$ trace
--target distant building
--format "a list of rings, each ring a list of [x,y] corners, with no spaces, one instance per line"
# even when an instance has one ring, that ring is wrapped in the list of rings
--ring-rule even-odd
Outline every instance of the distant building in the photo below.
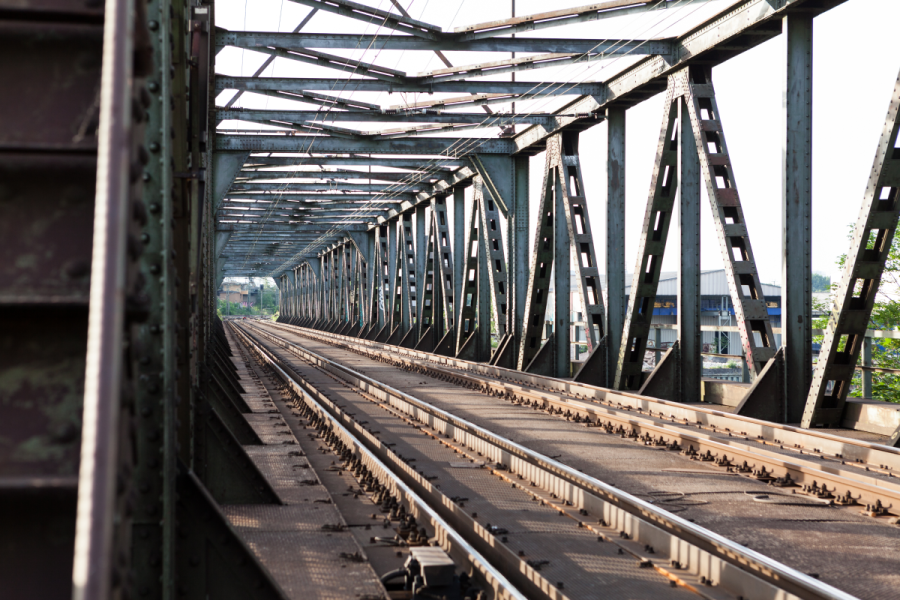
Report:
[[[252,284],[244,283],[223,282],[222,286],[218,289],[218,297],[220,301],[226,301],[232,304],[237,304],[248,308],[257,304],[262,286],[256,286]]]
[[[736,326],[737,322],[724,269],[701,272],[701,326]],[[669,324],[676,324],[678,311],[677,300],[677,272],[663,272],[660,277],[652,323]],[[704,347],[703,351],[724,354],[741,354],[741,341],[739,332],[725,332],[703,331],[701,339]],[[781,286],[763,283],[762,287],[772,328],[781,328]],[[660,331],[662,347],[667,347],[678,338],[675,330],[668,329]],[[626,296],[630,295],[631,281],[626,279]],[[781,345],[781,334],[775,333],[776,347]]]
[[[736,326],[737,322],[724,269],[703,271],[701,275],[701,326]],[[677,272],[662,272],[660,278],[653,314],[652,323],[673,325],[677,323],[678,308],[677,295]],[[722,354],[741,354],[742,350],[739,332],[727,332],[704,331],[702,335],[703,351]],[[577,345],[587,343],[580,294],[580,286],[577,270],[573,269],[571,306],[573,310],[570,320],[573,328],[572,339],[576,346],[572,355],[576,361]],[[762,287],[773,329],[781,327],[781,286],[763,283]],[[672,329],[661,329],[660,334],[661,348],[669,347],[677,338],[677,332]],[[545,335],[549,336],[552,329],[554,303],[552,299],[554,292],[551,285],[548,301],[547,321],[548,325]],[[608,295],[605,276],[600,275],[605,303]],[[631,276],[626,274],[626,308],[631,285]],[[655,334],[651,334],[649,346],[653,347],[655,343]],[[781,342],[781,335],[776,333],[776,348]]]

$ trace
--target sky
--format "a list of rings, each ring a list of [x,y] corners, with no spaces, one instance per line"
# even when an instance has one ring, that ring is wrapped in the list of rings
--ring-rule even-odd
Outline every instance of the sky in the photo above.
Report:
[[[814,19],[813,68],[813,270],[840,278],[835,262],[847,249],[849,228],[857,217],[900,64],[900,53],[896,49],[896,25],[900,20],[900,3],[896,0],[850,0]],[[716,67],[713,76],[720,113],[761,281],[781,283],[782,94],[784,75],[784,36],[779,36]],[[654,96],[627,111],[626,166],[626,271],[634,268],[662,116],[662,95]],[[678,34],[733,3],[729,0],[703,3],[698,0],[681,0],[679,9],[534,32],[538,37],[566,36],[598,39],[644,39]],[[216,0],[216,25],[231,30],[264,31],[292,31],[310,9],[287,0]],[[581,134],[581,163],[599,264],[604,265],[606,125],[601,123]],[[510,16],[510,0],[401,0],[413,17],[441,26],[444,30]],[[601,81],[637,60],[629,56],[591,64],[527,71],[517,74],[518,81]],[[443,67],[433,53],[386,51],[374,47],[329,52],[406,71],[412,74]],[[217,73],[251,76],[266,57],[255,52],[226,47],[216,58]],[[319,11],[303,30],[309,32],[390,33],[375,26]],[[702,210],[701,262],[704,270],[723,266],[704,191]],[[334,70],[278,59],[262,76],[342,77]],[[384,105],[398,105],[428,98],[424,94],[355,93],[344,86],[339,94]],[[585,4],[585,0],[517,0],[517,16]],[[259,108],[312,108],[298,103],[245,93],[236,106]],[[541,153],[531,159],[531,196],[534,215],[543,176],[544,157]],[[445,53],[454,65],[506,58],[506,53]],[[517,112],[554,110],[573,97],[519,102]],[[675,270],[674,246],[670,243],[662,269]],[[259,125],[228,121],[219,127],[260,129]],[[390,9],[390,0],[362,0],[375,8]],[[395,124],[360,124],[361,129],[386,128]],[[217,101],[222,105],[232,94],[224,91]],[[673,223],[669,240],[678,237]],[[481,79],[509,79],[509,75]]]

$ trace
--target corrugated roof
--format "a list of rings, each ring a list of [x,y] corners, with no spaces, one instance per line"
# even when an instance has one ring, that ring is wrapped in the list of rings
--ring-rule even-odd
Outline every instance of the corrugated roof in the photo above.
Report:
[[[710,270],[701,272],[701,296],[730,296],[728,284],[724,269]],[[661,272],[657,296],[677,296],[677,272]],[[781,296],[781,287],[777,285],[762,283],[764,296]],[[632,275],[626,275],[626,295],[630,293]],[[600,277],[605,288],[605,276]]]

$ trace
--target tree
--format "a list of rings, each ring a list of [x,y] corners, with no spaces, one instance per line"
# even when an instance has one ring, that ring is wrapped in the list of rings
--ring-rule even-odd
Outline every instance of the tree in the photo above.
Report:
[[[893,331],[900,329],[900,236],[894,236],[869,323],[869,329]],[[872,342],[872,365],[879,368],[900,369],[900,339],[875,338]],[[873,372],[872,377],[872,397],[879,400],[900,403],[900,374]],[[856,371],[851,386],[849,397],[862,397],[862,371]],[[828,322],[829,306],[821,306],[825,315],[814,321],[813,328],[826,329]],[[842,271],[847,261],[847,255],[841,255],[837,262]],[[838,284],[830,284],[832,294],[837,291]],[[817,336],[814,341],[821,343],[823,336]],[[851,226],[848,238],[853,236],[853,226]],[[870,240],[870,250],[875,240]],[[860,365],[864,356],[860,353]]]
[[[271,278],[230,278],[225,279],[223,283],[235,283],[243,285],[248,285],[259,290],[252,295],[251,306],[245,307],[238,303],[231,302],[230,311],[225,300],[218,299],[217,310],[218,316],[235,316],[264,315],[271,316],[277,312],[280,296],[280,291]]]
[[[831,288],[831,280],[830,276],[820,273],[812,273],[812,292],[828,292]]]

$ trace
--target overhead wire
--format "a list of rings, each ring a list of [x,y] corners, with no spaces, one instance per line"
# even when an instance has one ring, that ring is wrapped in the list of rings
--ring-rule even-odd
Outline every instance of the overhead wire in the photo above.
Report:
[[[245,255],[245,259],[243,264],[242,269],[246,267],[246,263],[250,255],[255,248],[258,241],[263,231],[263,227],[266,219],[270,216],[272,211],[276,208],[284,192],[286,192],[291,183],[285,182],[283,185],[282,190],[276,190],[275,197],[276,198],[272,203],[268,212],[263,216],[264,220],[260,222],[261,226],[260,230],[251,247]],[[343,221],[341,221],[338,226],[333,227],[324,234],[320,239],[312,243],[318,243],[322,239],[333,236],[337,232],[341,231],[342,229],[339,225],[345,225],[349,223],[351,219],[359,217],[363,208],[370,210],[374,207],[375,208],[379,208],[383,206],[384,202],[376,202],[369,201],[357,211],[345,217]],[[377,40],[378,32],[386,21],[387,17],[385,17],[378,29],[372,41],[367,48],[363,51],[363,55],[359,59],[360,61],[365,54]],[[308,136],[312,138],[311,139],[310,145],[306,152],[306,153],[310,155],[312,147],[317,139],[318,136]],[[322,121],[326,120],[327,116],[334,107],[334,104],[325,111],[321,111],[324,113],[322,117]],[[344,86],[341,91],[342,94],[345,90],[348,83],[355,80],[349,79],[345,80]],[[359,47],[363,34],[360,34],[357,44],[357,48]],[[300,169],[295,169],[292,173],[298,173]],[[355,73],[358,67],[354,67],[353,72],[351,75]],[[403,185],[401,183],[390,187],[397,187],[397,185]],[[305,249],[300,252],[305,254]],[[476,140],[480,138],[471,138]],[[419,177],[420,182],[421,181],[422,177]],[[661,3],[665,0],[660,0]],[[314,119],[313,123],[317,122]],[[378,7],[380,9],[380,2]],[[410,6],[413,4],[410,2]],[[351,98],[353,93],[351,92]],[[372,20],[370,20],[371,25]],[[331,91],[333,91],[333,86]],[[691,2],[694,0],[690,0]],[[408,184],[406,187],[408,188]]]
[[[268,218],[276,208],[281,197],[291,183],[285,182],[284,186],[277,195],[260,223],[260,227],[254,240],[250,247],[245,254],[241,269],[244,270],[248,261],[264,231],[266,222]],[[377,28],[373,39],[369,44],[360,57],[356,62],[361,62],[366,53],[376,41],[381,29],[387,21],[387,16],[385,16],[381,23]],[[348,83],[354,81],[348,77],[344,82],[343,86],[339,93],[343,93],[346,89]],[[357,39],[356,51],[362,43],[362,39],[366,32],[362,32]],[[310,153],[312,147],[316,140],[312,135],[310,144],[305,153]],[[322,117],[323,123],[328,113],[334,108],[334,104],[325,111]],[[369,26],[376,20],[373,14],[367,26]],[[332,93],[337,85],[336,81],[330,90]],[[358,66],[355,66],[351,75],[357,71]],[[299,168],[293,171],[293,173],[299,172]],[[346,70],[343,66],[341,70]],[[379,3],[379,9],[382,0]],[[315,118],[312,123],[315,124]]]
[[[402,181],[388,187],[385,191],[379,194],[383,196],[389,196],[393,193],[397,193],[396,188],[408,189],[412,183],[418,183],[425,179],[424,175],[429,175],[428,167],[426,170],[419,169],[409,176],[417,180],[413,182],[407,181]],[[299,254],[304,254],[308,253],[309,247],[318,244],[341,230],[339,226],[335,226],[324,234],[317,240],[313,242],[289,260],[295,260]],[[459,144],[464,144],[468,143],[468,147],[461,149],[467,152],[474,145],[479,146],[485,143],[489,138],[474,138],[465,138],[456,142]],[[439,168],[444,161],[441,157],[437,159],[432,159],[427,163],[424,164],[427,166],[433,164],[429,170],[433,172]],[[502,115],[489,115],[479,124],[484,124],[493,119],[498,123],[491,126],[502,126]],[[545,89],[552,87],[552,83],[544,82],[538,82],[528,91],[530,92],[543,84]],[[385,202],[371,201],[365,206],[368,208],[372,206],[379,207],[383,206]],[[452,158],[458,158],[460,149],[451,147],[444,152],[454,151]],[[347,216],[342,224],[348,223],[351,218],[358,217],[359,212]],[[518,99],[527,97],[528,92]],[[657,5],[661,4],[666,0],[660,0]],[[587,51],[584,55],[589,54],[593,48]],[[634,41],[633,39],[625,42]],[[451,157],[442,157],[445,159]],[[693,0],[688,1],[693,3]]]
[[[493,138],[472,137],[459,139],[454,145],[459,144],[460,148],[451,147],[444,151],[447,155],[429,161],[426,165],[425,175],[429,173],[428,166],[431,172],[437,171],[442,161],[468,155],[475,149]],[[551,89],[557,91],[570,84],[567,91],[584,82],[586,77],[578,81],[571,77],[564,82],[539,82],[521,96],[514,99],[518,102],[529,101],[528,95],[536,89],[542,87],[544,91]],[[300,256],[308,254],[320,246],[324,241],[340,231],[340,223],[309,244],[274,271],[273,275],[282,272],[283,265],[296,260]],[[378,195],[385,197],[397,193],[399,189],[409,190],[410,186],[425,179],[420,169],[409,176],[416,181],[402,181],[391,185]],[[662,18],[646,27],[640,35],[662,24],[670,17],[681,16],[675,22],[665,26],[670,27],[680,22],[704,6],[699,4],[691,13],[681,14],[685,11],[666,10]],[[600,71],[606,70],[614,64],[630,55],[643,45],[653,40],[644,39],[632,49],[615,57],[610,62],[600,65]],[[499,127],[505,115],[488,115],[480,124],[484,124],[492,119],[496,119]],[[693,4],[696,0],[677,0],[675,7],[685,8]],[[514,122],[516,116],[531,116],[537,111],[533,109],[523,115],[514,115],[508,120]],[[385,202],[369,201],[366,206],[382,207]],[[343,224],[348,224],[353,217],[358,217],[359,211],[344,218]],[[581,57],[587,56],[600,45],[601,42],[582,54]],[[636,41],[636,36],[629,39],[620,41],[621,45]],[[582,67],[576,61],[566,67]],[[589,71],[595,67],[586,65],[583,71]],[[656,5],[669,4],[664,0],[659,0]],[[541,107],[547,104],[552,100],[545,100]]]

